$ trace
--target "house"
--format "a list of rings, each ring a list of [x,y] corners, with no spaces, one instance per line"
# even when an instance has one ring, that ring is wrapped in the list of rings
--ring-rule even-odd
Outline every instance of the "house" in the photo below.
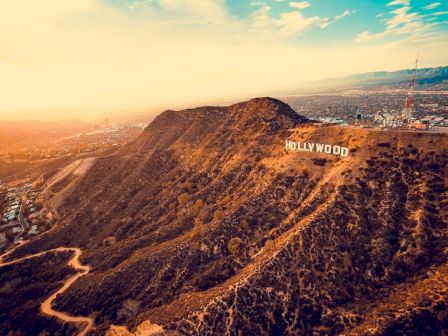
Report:
[[[32,225],[31,229],[29,230],[28,235],[29,236],[37,235],[38,233],[37,225]]]
[[[7,243],[7,241],[6,234],[2,233],[0,233],[0,247],[2,247],[6,245]]]
[[[12,228],[12,233],[15,234],[19,234],[23,233],[23,228],[19,226],[20,227],[16,227]]]

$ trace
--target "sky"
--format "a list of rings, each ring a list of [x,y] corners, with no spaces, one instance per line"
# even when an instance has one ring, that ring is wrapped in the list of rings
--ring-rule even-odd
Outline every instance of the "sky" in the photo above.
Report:
[[[411,67],[418,52],[421,67],[448,65],[448,0],[417,0],[315,0],[303,1],[267,0],[1,0],[0,8],[0,119],[62,119],[73,118],[87,120],[136,111],[156,113],[168,108],[179,108],[226,102],[256,96],[272,95],[304,82],[364,72],[384,70],[392,71]]]

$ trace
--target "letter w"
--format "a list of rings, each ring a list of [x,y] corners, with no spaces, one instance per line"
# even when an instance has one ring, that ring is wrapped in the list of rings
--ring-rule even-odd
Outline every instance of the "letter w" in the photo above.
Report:
[[[322,152],[323,150],[324,144],[316,143],[316,152]]]

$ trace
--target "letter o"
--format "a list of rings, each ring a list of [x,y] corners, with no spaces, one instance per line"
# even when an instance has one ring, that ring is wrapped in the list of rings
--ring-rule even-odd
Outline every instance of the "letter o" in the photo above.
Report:
[[[330,154],[332,150],[332,146],[327,144],[326,146],[325,144],[324,151],[325,153]]]
[[[341,151],[341,147],[336,145],[337,146],[333,146],[333,154],[336,155],[340,155]]]

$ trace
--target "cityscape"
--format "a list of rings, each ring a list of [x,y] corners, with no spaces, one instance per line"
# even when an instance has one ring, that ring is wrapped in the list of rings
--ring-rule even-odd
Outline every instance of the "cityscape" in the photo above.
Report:
[[[282,100],[290,104],[300,114],[321,122],[339,124],[343,126],[353,125],[351,126],[397,129],[411,129],[425,131],[445,132],[448,125],[448,96],[445,91],[439,92],[419,92],[415,94],[415,103],[412,107],[410,120],[402,114],[405,105],[406,93],[402,92],[394,93],[379,91],[359,91],[336,94],[328,94],[281,97]]]

